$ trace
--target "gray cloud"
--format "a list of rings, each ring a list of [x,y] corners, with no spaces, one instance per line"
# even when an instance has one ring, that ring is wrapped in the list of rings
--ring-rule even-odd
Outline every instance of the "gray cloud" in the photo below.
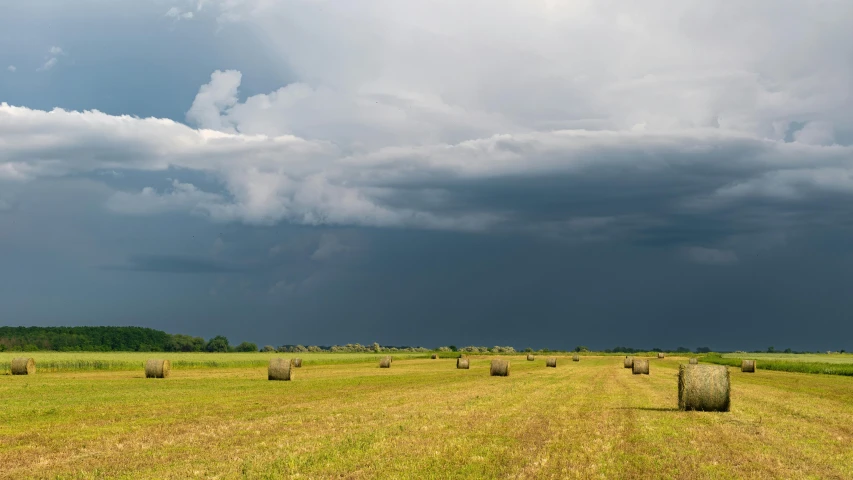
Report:
[[[853,225],[853,83],[850,2],[653,0],[577,2],[509,0],[499,2],[438,0],[337,2],[242,0],[189,1],[112,7],[91,2],[40,10],[20,1],[0,23],[22,41],[0,45],[17,66],[54,59],[53,71],[31,83],[7,74],[9,104],[0,105],[0,247],[5,254],[0,282],[3,318],[52,318],[155,321],[203,335],[210,329],[290,342],[473,342],[541,346],[547,341],[666,346],[669,341],[739,348],[729,335],[685,327],[685,317],[703,325],[725,318],[742,325],[738,338],[745,342],[827,342],[820,332],[845,332]],[[43,50],[57,40],[87,69],[60,68],[64,52]],[[802,318],[818,324],[803,334]]]
[[[737,255],[731,251],[716,249],[701,247],[690,247],[685,249],[685,253],[689,259],[697,263],[716,265],[724,265],[736,263],[738,259]]]
[[[103,266],[102,269],[115,270],[184,274],[232,273],[246,270],[246,267],[239,267],[206,258],[177,255],[132,255],[126,265],[115,265]]]

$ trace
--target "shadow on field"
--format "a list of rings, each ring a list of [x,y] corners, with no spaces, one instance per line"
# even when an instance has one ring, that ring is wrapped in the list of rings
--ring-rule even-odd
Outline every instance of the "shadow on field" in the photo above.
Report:
[[[613,409],[628,410],[653,411],[667,412],[672,411],[679,411],[679,408],[675,407],[617,407]]]

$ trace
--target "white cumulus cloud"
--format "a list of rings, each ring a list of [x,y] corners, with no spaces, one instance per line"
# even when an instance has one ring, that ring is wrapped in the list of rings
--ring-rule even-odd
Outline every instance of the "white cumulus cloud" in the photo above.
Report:
[[[734,251],[720,247],[728,234],[756,234],[850,213],[842,208],[822,210],[815,207],[828,199],[845,206],[853,193],[853,82],[852,2],[823,2],[804,18],[802,1],[782,0],[747,2],[631,1],[437,0],[340,2],[243,0],[212,0],[195,4],[196,11],[215,11],[221,22],[244,22],[266,40],[267,56],[287,67],[294,80],[273,91],[241,97],[242,72],[218,69],[199,90],[186,114],[187,125],[163,119],[110,115],[95,111],[43,111],[3,104],[0,109],[0,178],[16,181],[101,171],[191,171],[213,178],[217,186],[201,188],[184,179],[116,193],[108,205],[115,212],[140,216],[180,210],[222,221],[447,229],[471,231],[520,230],[562,238],[594,241],[622,236],[674,238],[691,248],[690,259],[736,260]],[[189,12],[175,6],[165,14],[176,19]]]

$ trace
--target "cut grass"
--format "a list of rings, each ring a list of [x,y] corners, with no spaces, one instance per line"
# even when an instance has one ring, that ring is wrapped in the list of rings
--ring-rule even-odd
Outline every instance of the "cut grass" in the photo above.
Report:
[[[489,377],[490,357],[472,356],[470,370],[456,370],[455,360],[399,359],[391,369],[380,369],[374,360],[342,364],[306,363],[294,382],[267,382],[266,367],[173,370],[171,379],[146,380],[141,370],[40,373],[32,377],[0,377],[4,407],[0,412],[0,478],[353,478],[443,479],[448,478],[660,478],[664,479],[771,478],[853,478],[853,378],[804,375],[759,370],[755,375],[732,371],[732,408],[730,413],[677,412],[677,365],[686,361],[675,357],[656,361],[650,376],[632,376],[618,357],[586,357],[579,364],[560,356],[563,368],[545,369],[544,359],[528,362],[517,356],[511,377]]]
[[[387,354],[339,353],[279,353],[275,352],[265,353],[209,353],[157,352],[30,352],[26,354],[36,359],[37,372],[116,371],[126,371],[142,369],[146,360],[153,358],[169,359],[173,369],[240,368],[263,367],[268,366],[270,358],[276,357],[289,358],[297,356],[303,359],[304,365],[320,365],[376,362]],[[11,359],[20,356],[19,352],[0,352],[0,374],[10,374],[9,370]],[[418,358],[427,358],[429,353],[396,353],[390,355],[395,359]]]

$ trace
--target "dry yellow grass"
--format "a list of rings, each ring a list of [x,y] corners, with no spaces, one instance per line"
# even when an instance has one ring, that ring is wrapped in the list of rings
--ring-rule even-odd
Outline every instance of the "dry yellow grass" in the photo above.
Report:
[[[172,377],[156,382],[146,381],[143,372],[40,373],[34,376],[0,376],[4,407],[0,412],[0,478],[265,478],[434,479],[455,478],[700,479],[853,478],[853,378],[764,371],[744,375],[733,367],[730,413],[678,412],[676,366],[687,359],[672,358],[656,362],[654,376],[635,376],[619,366],[620,357],[590,357],[568,369],[545,369],[533,362],[515,362],[512,376],[498,380],[489,376],[489,358],[472,356],[470,372],[427,359],[394,361],[394,369],[378,369],[375,363],[313,366],[307,361],[296,382],[266,382],[266,368],[172,370]]]

